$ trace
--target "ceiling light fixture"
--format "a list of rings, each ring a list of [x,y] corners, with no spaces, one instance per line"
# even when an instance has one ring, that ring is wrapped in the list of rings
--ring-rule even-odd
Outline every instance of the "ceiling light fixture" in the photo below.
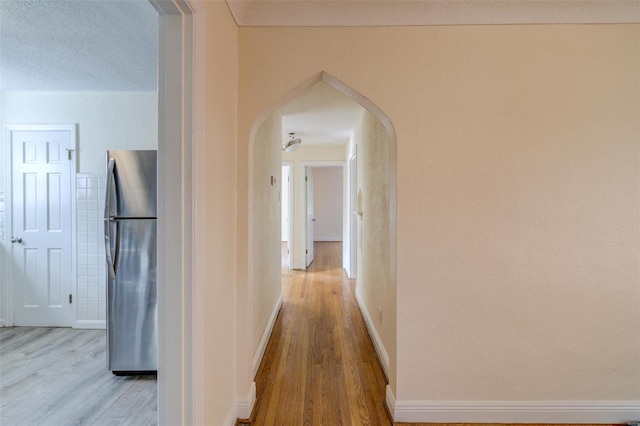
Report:
[[[302,142],[300,138],[295,138],[295,132],[290,132],[289,135],[289,141],[282,148],[283,152],[291,153],[295,151],[300,146],[301,142]]]

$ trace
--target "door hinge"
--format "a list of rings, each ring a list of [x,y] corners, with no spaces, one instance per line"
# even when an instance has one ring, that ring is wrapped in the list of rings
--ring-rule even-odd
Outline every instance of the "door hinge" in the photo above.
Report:
[[[69,300],[68,298],[70,305],[72,302],[72,294],[69,294]]]
[[[72,154],[74,150],[72,149],[66,149],[68,158],[68,160],[72,160]]]
[[[308,181],[308,176],[305,176],[305,181]]]
[[[305,252],[305,254],[308,254],[308,249],[306,249]]]

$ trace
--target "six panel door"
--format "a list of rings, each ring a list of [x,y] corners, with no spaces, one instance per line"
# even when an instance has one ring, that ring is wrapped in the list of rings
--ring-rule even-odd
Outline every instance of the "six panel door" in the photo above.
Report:
[[[71,172],[71,162],[67,151],[75,148],[72,132],[65,130],[12,130],[11,134],[12,154],[12,242],[14,305],[14,325],[19,326],[71,326],[73,321],[72,286]]]

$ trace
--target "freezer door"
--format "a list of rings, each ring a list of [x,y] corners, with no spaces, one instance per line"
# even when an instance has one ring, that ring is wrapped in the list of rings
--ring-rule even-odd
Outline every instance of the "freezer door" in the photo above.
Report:
[[[156,252],[157,246],[156,219],[115,220],[115,229],[112,228],[111,235],[116,234],[111,254],[112,260],[109,266],[109,273],[107,285],[107,325],[108,369],[115,372],[140,371],[157,371],[157,259]]]
[[[107,180],[105,214],[105,218],[114,216],[121,217],[157,217],[157,151],[149,150],[140,150],[136,151],[107,151]]]

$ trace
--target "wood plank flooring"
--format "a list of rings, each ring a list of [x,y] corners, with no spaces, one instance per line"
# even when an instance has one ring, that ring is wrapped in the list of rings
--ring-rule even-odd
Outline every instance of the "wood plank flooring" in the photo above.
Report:
[[[115,377],[106,368],[105,330],[79,330],[64,328],[45,328],[17,327],[13,328],[0,328],[0,424],[4,426],[109,425],[157,425],[157,384],[154,376]]]
[[[308,271],[295,271],[283,270],[283,303],[256,379],[257,399],[253,417],[253,425],[392,425],[384,404],[386,380],[355,300],[353,281],[346,278],[342,266],[342,243],[318,242],[314,246],[316,258]]]

